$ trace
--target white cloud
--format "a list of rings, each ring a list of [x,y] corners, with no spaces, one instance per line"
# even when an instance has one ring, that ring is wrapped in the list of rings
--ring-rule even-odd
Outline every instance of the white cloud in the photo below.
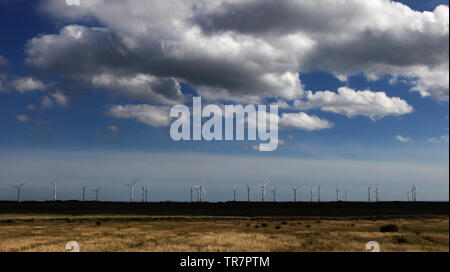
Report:
[[[410,139],[412,138],[405,136],[407,137],[404,137],[400,135],[396,135],[395,138],[398,141],[404,143],[413,141]]]
[[[449,141],[449,135],[447,134],[448,135],[444,135],[438,138],[431,138],[427,139],[426,143],[448,143]]]
[[[45,109],[51,108],[54,104],[52,100],[47,96],[43,96],[41,103],[41,107]]]
[[[112,125],[108,126],[106,128],[111,131],[115,133],[119,131],[120,129],[119,127]]]
[[[55,92],[50,94],[57,105],[64,107],[65,106],[68,104],[69,100],[68,96],[60,92]]]
[[[28,110],[32,110],[36,109],[36,106],[34,104],[30,104],[26,106],[27,111]]]
[[[26,122],[30,120],[30,118],[28,116],[21,114],[16,116],[16,120],[20,122]]]
[[[196,88],[205,98],[238,101],[245,99],[256,101],[263,98],[282,98],[290,100],[303,96],[303,87],[298,77],[299,72],[314,70],[328,71],[341,79],[362,72],[370,79],[376,79],[386,75],[405,77],[412,83],[411,89],[437,99],[448,100],[448,82],[449,58],[448,41],[449,31],[448,6],[441,5],[431,12],[417,12],[400,3],[383,0],[360,1],[346,0],[334,1],[255,0],[231,1],[178,0],[158,1],[154,0],[90,1],[74,9],[69,9],[60,0],[44,0],[40,6],[51,18],[60,19],[73,24],[64,27],[58,34],[41,35],[30,40],[27,47],[27,63],[37,70],[79,82],[91,86],[93,78],[104,74],[126,81],[140,75],[186,82]],[[145,96],[150,102],[165,103],[173,100],[175,87],[155,95],[152,87],[131,94],[126,84],[115,86],[111,85],[104,86],[117,94]],[[82,26],[87,20],[97,22],[103,28]],[[65,65],[70,60],[71,65]]]
[[[143,104],[139,105],[116,105],[109,108],[106,113],[109,116],[117,118],[134,119],[140,122],[154,127],[167,126],[169,125],[171,121],[169,115],[169,107],[161,106],[155,106]]]
[[[9,65],[9,61],[7,59],[0,55],[0,66],[5,66]]]
[[[413,112],[413,107],[411,106],[405,101],[397,97],[388,97],[385,92],[375,92],[368,90],[360,91],[356,91],[347,87],[340,87],[337,93],[329,91],[319,91],[314,93],[310,91],[307,92],[304,100],[294,100],[294,107],[302,110],[313,109],[317,108],[322,110],[346,115],[350,117],[358,115],[367,116],[373,120],[387,116],[399,116]]]
[[[14,80],[11,82],[11,86],[16,90],[22,93],[33,90],[41,90],[45,88],[45,86],[40,80],[34,79],[31,77],[22,77],[24,78],[19,78]]]
[[[62,107],[64,107],[68,105],[69,101],[69,97],[64,94],[60,92],[56,91],[57,92],[51,93],[47,96],[48,95],[43,96],[41,103],[41,107],[45,109],[47,109],[52,107],[55,105]]]
[[[326,120],[320,118],[314,115],[311,116],[303,112],[297,113],[283,113],[279,120],[279,124],[280,128],[289,129],[295,129],[311,131],[316,130],[328,129],[333,127],[332,123]]]
[[[111,90],[116,94],[139,100],[150,101],[156,101],[165,104],[178,104],[182,102],[184,98],[182,94],[180,84],[175,80],[171,78],[158,78],[154,76],[145,74],[139,74],[128,76],[116,77],[109,74],[100,74],[102,75],[97,75],[92,78],[92,84],[97,87],[107,88]]]

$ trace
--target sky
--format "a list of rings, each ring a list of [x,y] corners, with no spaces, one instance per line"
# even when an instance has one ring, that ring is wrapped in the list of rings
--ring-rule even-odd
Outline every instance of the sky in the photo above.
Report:
[[[58,182],[58,200],[81,199],[83,185],[89,185],[88,199],[95,198],[94,187],[101,186],[101,200],[128,201],[129,193],[125,183],[137,177],[140,184],[149,185],[151,201],[190,201],[190,187],[206,179],[206,201],[232,201],[234,187],[238,189],[237,200],[246,200],[246,185],[250,184],[252,200],[260,200],[259,184],[269,182],[268,191],[277,188],[277,201],[292,201],[292,187],[300,186],[299,200],[309,201],[311,190],[316,194],[318,185],[322,188],[322,200],[335,201],[338,187],[341,200],[345,189],[350,200],[367,200],[367,187],[378,187],[381,200],[405,200],[413,184],[418,187],[417,200],[448,201],[449,189],[448,103],[449,99],[449,18],[448,1],[368,1],[232,0],[228,1],[82,0],[79,6],[68,6],[63,0],[17,1],[0,0],[0,123],[0,200],[15,200],[17,191],[10,186],[26,182],[22,196],[24,200],[49,200],[52,196],[51,180]],[[257,151],[258,141],[174,141],[170,136],[170,125],[175,119],[169,117],[170,108],[178,103],[192,107],[192,97],[202,97],[203,105],[279,105],[279,147],[273,152]],[[138,187],[134,198],[141,199]]]

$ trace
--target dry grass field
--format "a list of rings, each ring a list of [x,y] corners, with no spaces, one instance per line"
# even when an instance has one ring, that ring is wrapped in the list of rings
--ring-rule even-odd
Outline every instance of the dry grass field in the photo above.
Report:
[[[165,252],[198,251],[202,252],[213,251],[275,251],[290,252],[311,251],[365,251],[365,244],[370,241],[378,241],[382,251],[449,251],[449,216],[413,217],[386,217],[376,218],[372,217],[348,218],[292,217],[226,217],[172,216],[168,217],[148,216],[93,215],[85,216],[3,214],[0,217],[0,251],[31,251],[35,252],[64,251],[67,241],[78,241],[81,251],[104,251],[113,252],[124,251]],[[398,225],[398,232],[380,232],[380,227],[389,224]]]

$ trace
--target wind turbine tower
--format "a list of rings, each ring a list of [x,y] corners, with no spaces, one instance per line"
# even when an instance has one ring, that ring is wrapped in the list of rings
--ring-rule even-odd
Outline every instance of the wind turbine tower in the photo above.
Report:
[[[132,203],[134,200],[134,187],[138,180],[137,178],[134,178],[133,182],[129,184],[125,183],[123,184],[125,185],[129,187],[130,187],[130,202]]]
[[[82,201],[85,201],[85,193],[88,186],[82,186]]]
[[[368,191],[368,202],[371,203],[371,188],[369,184]]]
[[[17,189],[17,202],[20,202],[20,196],[22,188],[25,184],[26,183],[23,183],[18,186],[13,185],[11,186]]]
[[[337,185],[336,188],[336,202],[339,202],[339,185]]]
[[[318,190],[318,200],[319,204],[321,200],[320,197],[321,187],[319,183]]]
[[[262,202],[264,202],[265,191],[266,185],[267,187],[268,183],[263,183],[265,184],[258,184],[261,188],[261,192]]]
[[[300,188],[298,187],[291,187],[294,192],[294,202],[297,202],[297,190]]]
[[[276,193],[277,187],[276,187],[271,191],[273,194],[273,202],[276,202]]]
[[[346,203],[348,201],[347,194],[351,192],[345,189],[344,190],[344,198]]]
[[[250,187],[247,183],[247,188],[248,202],[250,202]]]
[[[56,201],[56,191],[57,193],[56,188],[56,183],[55,182],[51,182],[49,183],[53,185],[53,201]]]
[[[96,201],[98,202],[99,201],[99,197],[100,185],[98,185],[96,189],[94,191],[96,194]]]
[[[418,188],[414,185],[416,184],[413,184],[412,193],[412,201],[416,202],[417,201],[416,196],[416,191]]]
[[[142,202],[145,203],[146,201],[145,199],[146,195],[145,197],[146,191],[146,186],[142,184],[141,183],[141,188],[142,194],[141,199],[142,197]]]
[[[202,202],[203,202],[203,193],[206,193],[205,187],[206,179],[203,179],[203,182],[198,186],[199,194],[199,201]]]
[[[233,189],[233,201],[236,202],[236,192],[239,190],[237,189]]]

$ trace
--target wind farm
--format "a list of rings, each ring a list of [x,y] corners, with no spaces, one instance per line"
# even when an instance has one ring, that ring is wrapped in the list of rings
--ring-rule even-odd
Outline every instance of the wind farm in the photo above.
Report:
[[[56,194],[56,183],[52,182],[49,191],[49,201],[30,201],[23,198],[27,191],[24,183],[10,186],[17,192],[16,200],[0,201],[0,238],[11,241],[0,246],[0,251],[65,251],[56,241],[45,246],[38,243],[36,236],[26,233],[38,233],[37,237],[55,240],[49,232],[56,231],[59,239],[73,235],[80,241],[84,241],[84,251],[224,251],[228,250],[247,251],[363,251],[364,240],[372,236],[384,243],[385,251],[448,251],[448,217],[449,209],[448,202],[417,201],[417,188],[414,184],[409,188],[407,200],[383,201],[378,187],[367,186],[367,200],[350,201],[350,191],[340,184],[334,189],[324,189],[324,185],[275,186],[275,182],[241,186],[243,190],[237,185],[229,189],[232,193],[227,201],[208,201],[207,192],[217,190],[213,184],[209,184],[210,190],[206,191],[206,177],[196,185],[187,187],[187,201],[152,201],[148,198],[149,188],[148,184],[140,183],[140,190],[135,191],[139,178],[133,178],[122,184],[129,188],[122,193],[128,197],[128,201],[100,201],[100,190],[108,185],[83,185],[81,198],[77,200],[64,199]],[[381,232],[382,226],[396,225],[400,229],[394,233]],[[277,196],[283,192],[290,196],[283,200]],[[6,233],[17,233],[14,239],[6,237]],[[251,194],[252,190],[260,195],[260,200]],[[82,236],[82,230],[92,234],[86,237]],[[109,233],[105,236],[95,236],[95,233]],[[327,242],[327,237],[334,237],[333,243]],[[204,244],[209,240],[214,246]],[[172,231],[178,235],[173,239]],[[59,191],[65,188],[60,184]],[[277,237],[276,241],[269,237]],[[136,232],[130,233],[130,228]]]

